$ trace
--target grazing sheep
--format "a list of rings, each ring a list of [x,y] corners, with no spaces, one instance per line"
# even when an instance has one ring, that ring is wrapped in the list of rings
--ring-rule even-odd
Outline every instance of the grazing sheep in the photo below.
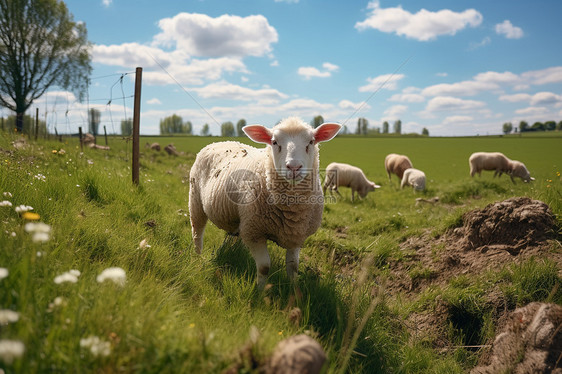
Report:
[[[178,156],[181,154],[178,152],[173,144],[168,144],[164,149],[169,155]]]
[[[338,187],[342,186],[351,188],[352,194],[351,200],[353,203],[355,191],[361,198],[365,198],[368,192],[373,191],[380,186],[368,180],[363,172],[360,168],[344,163],[337,163],[333,162],[327,166],[325,180],[323,190],[325,195],[327,188],[330,192],[331,195],[333,190],[340,195]]]
[[[417,191],[424,191],[426,182],[426,177],[423,171],[413,168],[409,168],[404,171],[403,177],[401,183],[401,189],[409,185],[413,187]]]
[[[284,120],[271,129],[258,125],[244,126],[243,130],[249,138],[258,143],[267,144],[266,148],[258,149],[235,141],[219,142],[208,145],[199,152],[190,173],[189,208],[193,240],[197,253],[201,252],[203,245],[203,235],[207,220],[211,220],[215,225],[231,234],[237,234],[248,248],[256,262],[258,287],[263,290],[270,267],[270,259],[267,249],[267,239],[271,240],[286,249],[286,266],[289,279],[293,280],[298,272],[299,252],[306,238],[315,232],[321,224],[323,201],[319,171],[318,143],[330,140],[339,132],[341,125],[333,123],[325,123],[314,129],[297,117],[292,117]]]
[[[531,177],[529,172],[526,167],[522,162],[514,160],[510,160],[509,164],[509,168],[507,172],[507,174],[509,174],[511,179],[514,184],[515,182],[514,177],[518,177],[522,179],[523,181],[528,182],[535,180],[535,178]]]
[[[391,179],[391,173],[396,174],[400,180],[402,180],[404,171],[409,168],[412,168],[413,166],[411,162],[407,156],[391,153],[386,156],[385,161],[385,168],[389,178],[389,182]]]
[[[511,160],[503,154],[499,152],[477,152],[472,154],[469,158],[470,172],[471,178],[477,173],[481,176],[481,170],[495,170],[494,175],[500,177],[502,173],[506,173],[510,170],[509,165]]]

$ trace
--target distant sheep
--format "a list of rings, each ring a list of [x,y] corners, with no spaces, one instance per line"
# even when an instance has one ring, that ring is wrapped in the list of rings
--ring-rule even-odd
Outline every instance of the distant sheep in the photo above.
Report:
[[[409,168],[412,168],[413,166],[410,160],[407,156],[391,153],[386,156],[385,161],[385,169],[388,175],[390,182],[391,178],[391,173],[397,175],[400,180],[402,180],[404,171]]]
[[[340,195],[338,187],[342,186],[351,188],[352,195],[351,200],[353,203],[355,193],[356,191],[361,198],[365,198],[368,192],[373,191],[380,186],[368,180],[363,172],[360,168],[344,163],[337,163],[333,162],[327,166],[325,180],[323,189],[325,195],[327,188],[331,195],[333,190]]]
[[[164,149],[169,155],[177,156],[181,155],[180,154],[177,150],[173,144],[168,144]]]
[[[507,174],[509,174],[511,179],[514,184],[515,182],[514,177],[518,177],[522,179],[523,181],[528,182],[535,180],[535,178],[531,177],[529,172],[526,167],[522,162],[514,160],[511,160],[509,164],[509,170],[508,168]]]
[[[401,183],[401,188],[404,188],[406,186],[412,186],[415,191],[424,191],[426,182],[426,177],[423,171],[413,168],[409,168],[404,171],[403,177]]]
[[[249,138],[258,143],[268,144],[265,148],[259,149],[234,141],[213,143],[205,147],[198,153],[190,172],[189,207],[193,241],[197,253],[201,253],[203,245],[203,236],[207,220],[211,220],[215,225],[231,234],[239,235],[256,262],[258,287],[264,289],[270,267],[270,259],[267,249],[267,239],[271,240],[287,250],[286,255],[287,276],[292,280],[297,276],[300,249],[306,239],[320,227],[324,203],[319,175],[318,143],[330,140],[339,132],[341,125],[333,123],[325,123],[314,129],[296,116],[284,120],[271,129],[258,125],[244,126],[243,130]]]
[[[495,170],[494,175],[500,177],[503,173],[507,173],[509,170],[509,164],[511,160],[503,154],[499,152],[477,152],[472,154],[469,158],[470,172],[471,178],[477,173],[481,176],[481,170]]]

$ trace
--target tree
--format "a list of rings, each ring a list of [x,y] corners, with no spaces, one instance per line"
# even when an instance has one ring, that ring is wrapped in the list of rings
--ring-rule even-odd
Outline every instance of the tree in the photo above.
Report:
[[[535,122],[531,127],[531,131],[545,131],[545,125],[543,123],[539,122]]]
[[[201,135],[204,136],[208,136],[209,134],[209,125],[206,123],[205,123],[201,130]]]
[[[527,131],[529,131],[529,127],[527,122],[525,121],[520,121],[519,126],[519,132],[521,133]]]
[[[313,128],[317,128],[319,126],[324,123],[324,120],[322,116],[320,115],[318,115],[313,118],[311,125]]]
[[[394,123],[394,133],[397,134],[401,134],[401,120],[396,120]]]
[[[511,122],[507,122],[503,124],[503,133],[507,135],[508,134],[513,130],[513,126]]]
[[[90,43],[87,39],[87,31],[84,23],[74,21],[63,1],[55,0],[0,0],[0,104],[16,112],[16,130],[22,132],[24,127],[23,119],[24,113],[37,98],[41,97],[48,88],[54,85],[76,92],[80,100],[86,89],[91,68]]]
[[[384,121],[382,127],[382,133],[384,134],[388,134],[389,130],[389,123],[386,121]]]
[[[561,131],[562,131],[562,121],[558,122],[557,127],[556,125],[556,130]]]
[[[554,131],[556,128],[556,122],[554,121],[548,121],[544,123],[545,129],[547,131]]]
[[[97,136],[101,116],[101,112],[98,109],[92,108],[89,111],[89,130],[88,130],[92,135]]]
[[[24,115],[23,122],[24,124],[23,131],[28,134],[35,134],[35,118],[28,115]],[[13,116],[8,116],[4,124],[5,128],[12,130],[16,128],[17,117],[12,115]],[[47,135],[47,130],[45,121],[39,120],[38,125],[39,135]]]
[[[173,113],[173,115],[166,117],[160,121],[159,125],[160,129],[160,134],[162,135],[182,133],[181,132],[183,124],[183,119],[179,116]]]
[[[427,128],[424,127],[422,130],[422,133],[421,134],[425,136],[429,136],[429,132]]]
[[[358,118],[357,127],[357,134],[366,135],[367,135],[368,124],[368,120],[362,117],[360,118]]]
[[[245,119],[240,119],[237,123],[236,127],[237,131],[237,136],[241,137],[242,135],[243,137],[243,132],[242,128],[247,124]]]
[[[133,122],[132,118],[127,119],[121,120],[121,133],[123,136],[127,136],[127,137],[132,135],[133,127]]]
[[[233,123],[229,121],[224,123],[221,126],[221,135],[224,137],[232,137],[236,134],[233,133],[235,132]]]

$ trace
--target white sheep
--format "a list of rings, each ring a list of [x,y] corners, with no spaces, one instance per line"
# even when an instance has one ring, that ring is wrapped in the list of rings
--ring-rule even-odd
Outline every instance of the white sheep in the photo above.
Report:
[[[368,180],[363,171],[359,168],[348,164],[332,162],[328,165],[325,172],[325,180],[323,188],[325,195],[327,188],[331,195],[333,190],[340,195],[338,187],[342,186],[351,188],[352,195],[351,200],[353,203],[355,191],[361,198],[365,198],[368,192],[373,191],[380,186]]]
[[[525,165],[521,162],[516,160],[510,160],[508,167],[507,175],[508,173],[513,183],[515,183],[514,177],[518,177],[522,179],[523,181],[528,182],[535,180],[535,178],[531,177],[529,172]]]
[[[409,168],[412,168],[413,166],[410,160],[407,156],[392,153],[385,156],[385,169],[388,175],[390,182],[391,178],[391,173],[396,174],[400,180],[402,180],[404,171]]]
[[[469,158],[470,172],[471,178],[477,173],[481,176],[481,170],[495,170],[494,175],[500,177],[502,173],[506,173],[510,170],[509,165],[511,160],[503,154],[499,152],[477,152],[472,154]]]
[[[288,278],[293,281],[298,271],[300,249],[306,239],[320,227],[323,208],[323,198],[319,173],[318,143],[331,140],[341,128],[341,124],[325,123],[314,129],[297,117],[292,117],[284,120],[271,129],[258,125],[244,126],[243,130],[249,138],[258,143],[268,144],[265,148],[259,149],[237,142],[219,142],[208,145],[199,152],[190,173],[189,208],[193,240],[197,253],[201,253],[205,226],[208,218],[218,227],[232,234],[238,235],[250,251],[256,263],[258,287],[264,288],[270,266],[270,259],[267,249],[267,239],[271,240],[286,249],[286,265]]]
[[[408,185],[413,187],[417,191],[424,191],[426,182],[426,177],[423,171],[413,168],[409,168],[404,171],[403,177],[401,183],[401,189]]]

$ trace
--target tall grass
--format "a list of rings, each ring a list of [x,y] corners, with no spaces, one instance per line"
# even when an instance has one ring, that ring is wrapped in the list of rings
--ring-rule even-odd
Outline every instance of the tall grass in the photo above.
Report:
[[[457,224],[461,212],[506,197],[523,194],[545,200],[560,218],[560,180],[555,178],[559,167],[549,162],[545,167],[532,157],[527,164],[537,179],[535,184],[512,183],[506,178],[493,180],[489,174],[479,179],[467,177],[463,158],[472,145],[456,139],[373,139],[337,139],[321,148],[322,165],[335,160],[356,164],[383,187],[362,201],[351,203],[347,190],[337,203],[326,205],[321,229],[307,240],[303,248],[298,282],[292,285],[285,274],[284,251],[273,243],[268,244],[272,259],[268,288],[263,294],[255,288],[255,263],[241,243],[210,224],[206,231],[205,248],[201,256],[193,254],[187,209],[188,191],[187,175],[195,154],[210,138],[173,138],[174,145],[185,153],[177,158],[143,148],[140,187],[131,183],[128,145],[113,138],[110,152],[79,148],[77,140],[32,142],[24,149],[14,149],[12,135],[4,132],[0,138],[0,193],[11,192],[0,198],[13,204],[0,207],[0,266],[10,273],[0,281],[0,309],[18,312],[18,321],[0,325],[0,339],[20,340],[26,346],[22,357],[10,361],[0,358],[0,366],[6,373],[75,372],[218,373],[233,367],[240,372],[258,372],[279,340],[302,332],[317,337],[329,356],[326,372],[413,373],[460,373],[474,364],[474,356],[465,350],[442,354],[409,334],[405,320],[410,309],[428,307],[433,301],[393,299],[386,294],[384,279],[391,279],[389,263],[412,255],[401,250],[399,244],[409,237],[435,230],[441,233]],[[481,283],[454,284],[438,292],[457,310],[450,315],[464,317],[472,313],[477,336],[462,334],[470,324],[460,321],[452,332],[466,342],[481,341],[490,335],[487,322],[489,307],[481,296],[487,281],[495,279],[515,304],[531,300],[561,302],[558,290],[560,264],[537,264],[506,270],[499,276],[484,275]],[[392,151],[410,153],[415,165],[425,170],[430,180],[425,196],[398,188],[397,179],[388,180],[381,165],[384,154]],[[34,242],[24,226],[27,221],[13,209],[20,204],[29,205],[51,229],[49,242]],[[108,267],[121,267],[126,273],[125,285],[96,281],[97,276]],[[107,356],[86,346],[87,339],[95,336],[110,349]],[[72,269],[81,271],[75,282],[55,283],[54,278]],[[439,196],[445,203],[415,205],[415,197]],[[553,160],[561,151],[534,145]],[[445,159],[439,152],[461,148],[462,156],[452,153]],[[298,307],[302,317],[296,320],[290,315]]]

